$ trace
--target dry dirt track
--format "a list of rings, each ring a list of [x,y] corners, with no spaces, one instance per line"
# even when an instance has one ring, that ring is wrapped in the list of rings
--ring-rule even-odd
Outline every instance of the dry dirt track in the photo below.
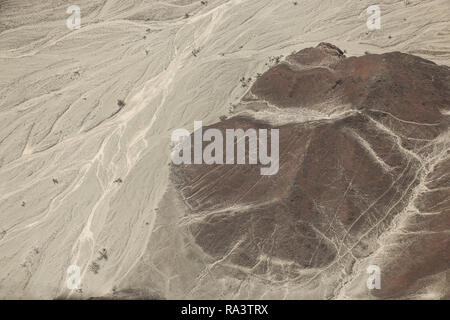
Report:
[[[0,0],[0,197],[0,298],[41,298],[106,296],[118,290],[121,297],[142,295],[169,298],[261,298],[309,298],[308,294],[291,295],[289,289],[272,293],[266,287],[253,290],[251,281],[230,284],[225,279],[210,281],[218,285],[209,292],[207,287],[196,288],[197,281],[208,276],[209,261],[202,261],[193,267],[184,261],[175,236],[162,233],[158,222],[159,207],[171,207],[175,216],[177,209],[176,199],[162,200],[168,184],[170,143],[170,133],[177,128],[192,130],[194,119],[212,124],[247,92],[239,83],[240,77],[253,78],[270,67],[269,57],[284,55],[326,41],[345,49],[348,56],[398,51],[414,54],[450,67],[450,4],[449,0],[409,1],[379,0],[382,11],[382,30],[368,32],[366,9],[373,1],[313,0],[287,1],[252,0],[208,1],[207,5],[188,0],[168,1],[81,0],[74,4],[81,7],[82,29],[73,31],[66,28],[67,2],[53,1]],[[71,265],[79,265],[82,271],[82,292],[66,290],[66,270]],[[127,291],[143,281],[140,274],[148,278],[148,291]],[[99,273],[90,272],[89,265],[98,260]],[[108,251],[108,259],[97,260],[103,247]],[[118,107],[118,100],[125,100],[125,107]],[[319,289],[312,297],[322,297]],[[197,265],[207,265],[201,271]]]

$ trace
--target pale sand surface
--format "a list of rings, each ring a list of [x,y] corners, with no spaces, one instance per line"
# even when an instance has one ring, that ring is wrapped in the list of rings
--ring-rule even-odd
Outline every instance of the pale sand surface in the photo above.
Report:
[[[345,49],[348,56],[397,51],[414,54],[450,67],[450,0],[407,1],[379,0],[382,11],[382,29],[375,31],[368,31],[366,9],[373,1],[299,0],[297,5],[285,0],[248,0],[210,1],[206,7],[198,1],[104,1],[80,0],[82,28],[71,32],[66,26],[67,4],[60,1],[0,1],[0,182],[0,298],[29,298],[84,297],[110,295],[113,289],[139,288],[145,282],[145,294],[168,298],[287,298],[324,296],[323,292],[290,289],[271,292],[266,288],[249,287],[241,292],[238,284],[223,282],[199,283],[208,276],[196,248],[184,248],[176,243],[179,239],[176,226],[166,227],[177,220],[176,198],[161,201],[168,186],[170,135],[175,128],[192,129],[194,120],[203,120],[204,124],[212,124],[247,92],[238,82],[241,77],[252,77],[268,69],[269,57],[283,55],[326,41]],[[82,271],[82,294],[66,289],[66,270],[71,265],[79,265]],[[99,273],[90,272],[88,267],[103,247],[108,250],[108,261],[101,260]],[[119,110],[117,99],[125,100],[126,106]],[[172,213],[163,217],[158,214],[163,211]],[[191,53],[195,49],[201,50],[196,57]],[[190,251],[193,259],[185,258]]]

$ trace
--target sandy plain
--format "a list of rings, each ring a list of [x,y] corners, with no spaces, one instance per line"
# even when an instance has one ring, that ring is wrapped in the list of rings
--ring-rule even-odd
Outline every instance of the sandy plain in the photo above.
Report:
[[[168,183],[170,155],[170,134],[177,127],[192,130],[193,120],[202,120],[205,125],[214,123],[246,94],[248,87],[241,87],[240,77],[253,78],[271,67],[271,57],[284,56],[324,41],[337,45],[350,56],[397,51],[413,54],[450,67],[450,2],[446,0],[378,1],[382,11],[382,28],[375,31],[367,30],[367,10],[372,1],[316,0],[286,1],[274,0],[250,0],[208,1],[207,5],[188,0],[168,1],[103,1],[81,0],[76,3],[61,1],[30,2],[17,0],[0,2],[0,184],[0,297],[37,299],[106,297],[135,298],[343,298],[360,297],[360,287],[338,295],[328,292],[331,284],[308,289],[287,285],[275,288],[250,279],[209,278],[208,270],[218,261],[211,261],[194,247],[183,248],[176,224],[181,213],[177,198]],[[66,26],[67,6],[75,4],[81,7],[81,30],[69,30]],[[67,269],[71,264],[81,267],[81,291],[70,290],[66,288]],[[107,252],[107,259],[98,255],[104,248]],[[99,269],[94,273],[91,265],[96,261]],[[124,100],[125,106],[118,106],[117,100]]]

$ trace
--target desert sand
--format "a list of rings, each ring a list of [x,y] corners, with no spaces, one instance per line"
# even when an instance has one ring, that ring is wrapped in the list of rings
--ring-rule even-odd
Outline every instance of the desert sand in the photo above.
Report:
[[[178,128],[192,129],[194,120],[202,120],[206,126],[215,123],[247,94],[258,73],[263,73],[274,65],[273,56],[283,60],[292,53],[324,42],[333,43],[350,56],[398,51],[415,55],[445,66],[450,66],[450,2],[446,0],[378,1],[381,8],[381,29],[370,31],[366,25],[371,1],[315,0],[288,1],[272,0],[210,0],[205,6],[198,1],[127,1],[117,0],[103,1],[81,0],[76,3],[81,9],[81,29],[71,31],[66,25],[68,4],[57,1],[32,2],[16,0],[0,2],[0,182],[0,298],[38,299],[108,297],[131,298],[272,298],[276,299],[319,298],[368,298],[359,285],[348,283],[337,292],[332,282],[312,287],[301,287],[289,282],[274,287],[264,279],[229,276],[230,270],[212,274],[210,270],[220,263],[194,245],[187,246],[183,241],[183,204],[170,182],[171,132]],[[442,298],[448,292],[442,286],[448,274],[439,274],[431,291],[419,293],[411,298]],[[72,264],[81,268],[81,290],[67,289],[67,270]],[[243,77],[253,79],[244,87],[239,80]],[[280,269],[288,268],[280,261]]]

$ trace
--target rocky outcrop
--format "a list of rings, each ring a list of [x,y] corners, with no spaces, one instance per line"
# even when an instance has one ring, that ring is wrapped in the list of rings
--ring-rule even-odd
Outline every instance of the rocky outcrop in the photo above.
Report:
[[[322,43],[317,46],[293,54],[260,76],[230,118],[209,126],[223,131],[227,129],[279,128],[279,172],[271,176],[260,176],[258,165],[197,164],[172,166],[172,180],[186,208],[183,224],[204,252],[219,264],[225,266],[234,278],[250,274],[278,286],[287,284],[305,288],[314,282],[316,288],[328,283],[323,298],[365,297],[393,298],[421,296],[448,298],[450,253],[450,138],[448,128],[450,113],[450,69],[418,57],[397,52],[348,58],[340,49],[330,44]],[[367,265],[378,265],[382,272],[381,290],[366,289]]]

